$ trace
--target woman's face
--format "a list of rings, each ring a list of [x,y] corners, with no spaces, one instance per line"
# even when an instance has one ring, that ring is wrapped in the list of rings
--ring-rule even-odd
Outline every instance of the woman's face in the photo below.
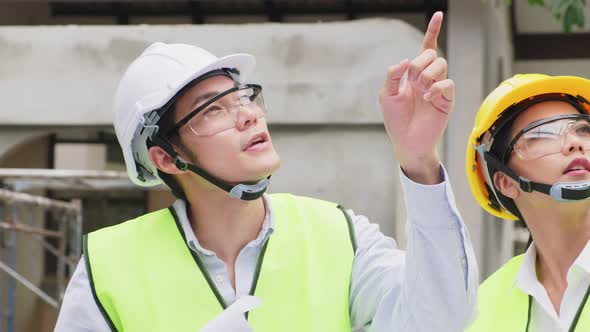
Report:
[[[589,156],[583,147],[584,145],[581,138],[572,134],[566,134],[563,138],[560,150],[553,153],[529,160],[523,160],[517,156],[515,151],[509,156],[508,165],[511,168],[518,174],[532,181],[536,182],[552,184],[558,182],[572,182],[586,180],[590,180],[590,170],[582,169],[578,171],[571,170],[567,167],[576,159],[584,159],[588,160]],[[578,110],[569,103],[561,101],[545,101],[532,106],[518,116],[513,125],[510,135],[511,140],[523,129],[532,123],[539,120],[554,116],[572,114],[579,114]]]
[[[590,180],[590,156],[587,149],[588,144],[583,143],[589,138],[582,138],[577,135],[567,133],[555,146],[551,153],[541,154],[532,159],[523,158],[519,156],[517,151],[512,151],[508,158],[507,165],[517,174],[531,181],[551,185],[558,182],[573,182]],[[510,142],[522,130],[536,121],[555,116],[580,113],[573,105],[563,101],[545,101],[532,106],[519,115],[513,124],[510,134]],[[554,206],[557,202],[547,195],[536,192],[527,193],[521,190],[516,182],[506,176],[499,177],[495,176],[495,185],[507,196],[514,199],[520,210],[523,206],[530,206],[536,209],[545,209],[549,206]],[[535,142],[535,137],[541,137],[548,133],[541,128],[532,134],[529,146],[545,141],[541,139]],[[516,149],[518,150],[519,138]]]

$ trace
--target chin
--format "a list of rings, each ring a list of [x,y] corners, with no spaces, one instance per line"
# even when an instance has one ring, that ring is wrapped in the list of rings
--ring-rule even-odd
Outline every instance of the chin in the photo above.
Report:
[[[251,174],[271,174],[279,168],[280,164],[280,159],[278,155],[275,150],[271,150],[254,156],[249,156],[241,160],[240,161],[246,171]]]
[[[230,183],[248,183],[252,184],[266,178],[274,173],[280,166],[280,160],[277,158],[267,158],[264,160],[259,160],[240,163],[241,167],[232,167],[232,170],[229,170],[230,174],[233,174],[229,177],[225,177],[222,175],[218,176],[218,177],[227,179]]]
[[[256,167],[249,170],[256,175],[251,176],[258,181],[261,179],[266,178],[271,175],[279,169],[280,165],[280,160],[278,156],[275,158],[270,158],[261,163],[257,163]]]

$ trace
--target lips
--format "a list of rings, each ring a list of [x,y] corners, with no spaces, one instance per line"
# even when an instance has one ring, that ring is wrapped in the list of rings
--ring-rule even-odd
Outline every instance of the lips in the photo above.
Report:
[[[260,145],[268,142],[269,141],[269,137],[267,133],[266,132],[262,132],[251,137],[247,144],[243,147],[242,151],[245,151],[253,149]]]
[[[563,173],[564,174],[576,172],[576,173],[583,172],[590,172],[590,161],[587,160],[589,159],[583,158],[576,158],[567,166]]]

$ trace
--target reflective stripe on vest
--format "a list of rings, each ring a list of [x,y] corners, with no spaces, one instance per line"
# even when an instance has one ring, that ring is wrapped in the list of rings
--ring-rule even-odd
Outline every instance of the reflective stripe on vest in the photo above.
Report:
[[[91,233],[85,239],[85,256],[90,281],[97,304],[114,331],[179,331],[196,332],[224,309],[225,304],[196,254],[188,248],[179,222],[171,208],[154,212],[126,222]],[[335,204],[318,200],[285,194],[269,195],[274,216],[275,228],[260,256],[256,276],[250,293],[262,299],[262,305],[249,312],[248,320],[254,331],[350,331],[349,306],[349,291],[355,245],[352,225],[346,213]]]
[[[513,258],[480,285],[478,292],[478,317],[466,331],[469,332],[494,332],[498,331],[533,332],[528,329],[530,322],[530,303],[529,296],[517,287],[516,282],[516,276],[521,265],[524,255],[520,255]],[[575,325],[575,329],[570,329],[570,332],[576,331],[590,331],[590,305],[584,298],[585,304],[579,309],[580,314],[578,319],[574,318],[572,325]]]

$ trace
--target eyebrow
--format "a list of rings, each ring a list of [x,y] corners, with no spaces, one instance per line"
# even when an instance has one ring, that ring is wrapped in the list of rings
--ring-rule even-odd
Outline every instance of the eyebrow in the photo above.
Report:
[[[198,103],[204,100],[209,99],[219,94],[219,93],[215,91],[211,91],[201,95],[196,98],[191,105],[191,109],[195,107]]]

